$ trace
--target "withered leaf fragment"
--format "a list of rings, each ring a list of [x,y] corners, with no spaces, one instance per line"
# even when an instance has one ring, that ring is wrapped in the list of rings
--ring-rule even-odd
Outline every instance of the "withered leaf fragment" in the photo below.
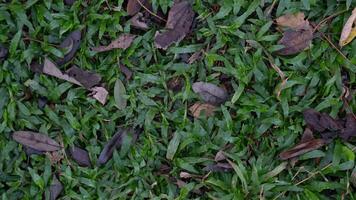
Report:
[[[76,161],[79,165],[85,167],[89,167],[91,165],[89,156],[87,151],[78,147],[74,146],[73,147],[69,147],[69,153],[72,159]]]
[[[69,82],[73,83],[77,85],[82,86],[82,84],[74,78],[69,76],[68,74],[64,73],[57,67],[55,63],[54,63],[50,60],[46,58],[45,59],[42,70],[41,72],[48,75],[53,76],[60,79],[65,80]]]
[[[94,47],[90,49],[93,51],[98,52],[102,52],[109,51],[113,49],[127,49],[131,45],[133,41],[136,36],[131,34],[121,34],[116,40],[112,41],[109,45],[105,46]]]
[[[190,111],[195,118],[199,118],[200,117],[202,113],[204,113],[206,117],[212,116],[213,115],[215,110],[215,106],[209,104],[203,103],[201,103],[197,102],[189,108]]]
[[[1,44],[0,45],[0,61],[4,60],[4,58],[5,60],[8,54],[8,49]]]
[[[344,140],[348,140],[351,137],[355,137],[356,135],[356,121],[353,115],[352,114],[348,114],[346,117],[346,119],[345,128],[341,130],[340,137],[343,138]]]
[[[54,140],[50,138],[46,135],[33,132],[29,131],[16,131],[18,132],[14,132],[12,136],[14,140],[23,145],[39,151],[47,152],[56,151],[60,150],[62,147]]]
[[[63,65],[67,63],[72,60],[80,46],[81,42],[81,32],[80,30],[76,30],[76,31],[71,32],[62,42],[59,46],[61,48],[66,48],[71,47],[70,51],[62,58],[55,61],[55,63],[59,66]]]
[[[233,167],[228,163],[219,163],[221,162],[218,163],[209,165],[203,168],[204,171],[219,172],[229,172],[233,170]]]
[[[62,191],[63,190],[63,186],[61,182],[59,181],[55,175],[53,175],[52,183],[51,184],[49,189],[50,193],[50,200],[56,200]]]
[[[139,12],[135,15],[129,20],[132,26],[138,29],[146,30],[150,27],[149,26],[147,22],[147,19],[144,17],[142,13]]]
[[[108,92],[104,87],[94,87],[90,89],[91,93],[88,95],[94,98],[100,102],[101,104],[105,105],[107,100]]]
[[[191,29],[195,14],[192,7],[188,1],[182,1],[178,2],[176,1],[172,7],[169,12],[168,19],[166,25],[166,31],[162,32],[156,32],[155,39],[155,46],[164,50],[174,43],[179,42],[184,39],[184,38],[191,30]]]
[[[210,104],[217,105],[224,103],[227,100],[228,96],[227,92],[223,89],[215,85],[210,83],[200,82],[195,82],[192,87],[194,92],[200,95],[200,96],[205,102]]]
[[[133,74],[131,70],[129,69],[124,65],[120,63],[119,66],[121,72],[126,76],[126,80],[130,80],[131,79]]]
[[[313,130],[315,130],[319,132],[322,132],[326,130],[333,131],[337,131],[341,129],[343,127],[342,126],[339,121],[336,120],[331,117],[327,114],[318,112],[313,109],[306,109],[303,113],[304,119],[309,127]]]
[[[304,13],[300,12],[292,14],[286,14],[277,18],[276,21],[277,25],[283,27],[285,27],[293,29],[297,29],[304,26],[308,26],[309,24],[308,20],[303,19],[305,18],[305,17]]]
[[[69,69],[68,69],[66,73],[71,77],[75,79],[79,82],[86,88],[88,89],[99,84],[101,80],[101,76],[93,72],[86,71],[81,69],[76,66],[73,66]]]
[[[24,150],[25,152],[28,156],[33,155],[42,155],[46,153],[42,151],[39,151],[30,147],[28,147],[24,146]]]
[[[282,160],[286,160],[292,158],[293,158],[319,148],[325,145],[325,141],[322,139],[313,139],[306,142],[303,142],[288,150],[283,152],[279,155]]]
[[[145,6],[145,7],[149,9],[150,7],[149,0],[128,0],[127,7],[126,9],[128,14],[132,16],[133,15],[134,15],[140,11],[142,6],[141,5],[141,4]],[[138,2],[139,1],[141,2]]]
[[[297,30],[290,29],[284,32],[283,36],[279,42],[277,43],[284,46],[284,48],[283,48],[277,52],[280,55],[292,55],[300,52],[307,48],[311,42],[313,38],[313,31],[311,27],[309,26],[304,26],[303,28],[295,29]]]
[[[70,5],[75,4],[73,3],[77,0],[64,0],[64,2],[66,5]]]

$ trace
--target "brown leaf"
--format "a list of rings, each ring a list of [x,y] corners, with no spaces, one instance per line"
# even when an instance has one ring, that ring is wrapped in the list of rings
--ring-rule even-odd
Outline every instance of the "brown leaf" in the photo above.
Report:
[[[342,127],[337,120],[334,119],[329,115],[325,113],[321,113],[320,121],[320,125],[331,131],[336,131],[341,129]]]
[[[192,87],[194,92],[200,95],[200,96],[205,102],[210,104],[217,105],[224,103],[227,100],[228,96],[227,92],[223,89],[215,85],[210,83],[200,82],[195,82]]]
[[[63,186],[61,182],[59,181],[55,175],[53,175],[52,183],[51,184],[49,189],[50,193],[50,200],[56,200],[62,191],[63,190]]]
[[[212,164],[207,166],[203,168],[204,171],[219,172],[229,172],[233,170],[233,167],[228,163],[219,163],[215,164]]]
[[[356,121],[353,115],[352,114],[348,114],[346,117],[346,119],[345,128],[341,130],[340,136],[342,139],[347,140],[351,137],[355,137],[356,135]]]
[[[55,63],[54,63],[50,60],[47,58],[45,58],[45,59],[42,70],[41,72],[48,75],[53,76],[60,79],[73,83],[77,85],[82,86],[82,84],[74,78],[69,76],[68,74],[64,73],[57,67]]]
[[[220,152],[219,150],[215,156],[214,160],[217,162],[221,161],[226,160],[226,155],[225,157],[224,151],[220,150]]]
[[[71,49],[63,58],[56,60],[55,64],[56,63],[59,66],[63,65],[70,61],[75,55],[80,46],[81,42],[81,34],[80,30],[76,30],[76,31],[71,32],[62,42],[59,46],[61,48],[66,48],[71,47]]]
[[[86,88],[89,89],[99,84],[101,80],[101,76],[93,72],[85,71],[80,68],[78,68],[77,66],[73,66],[65,72],[71,77],[77,80],[82,85]]]
[[[308,26],[309,26],[309,21],[304,19],[305,17],[304,13],[300,12],[297,13],[293,14],[288,14],[281,16],[276,19],[277,25],[284,27],[290,28],[293,29],[297,29],[301,27]]]
[[[317,130],[315,131],[321,132],[327,129],[320,124],[320,120],[321,114],[313,109],[307,109],[303,111],[303,113],[304,119],[309,128],[313,129],[311,130]]]
[[[200,60],[201,60],[204,54],[204,52],[205,51],[201,50],[199,51],[198,51],[192,54],[190,58],[188,60],[188,64],[193,64],[195,61]]]
[[[18,131],[13,133],[13,139],[19,143],[23,145],[39,151],[48,152],[53,151],[57,151],[61,149],[61,146],[54,140],[50,138],[46,135],[28,131]]]
[[[118,39],[117,39],[113,41],[108,45],[107,46],[103,46],[95,47],[91,48],[92,51],[101,52],[109,51],[113,49],[127,49],[131,45],[133,41],[136,36],[131,34],[121,34]]]
[[[105,88],[101,87],[94,87],[89,90],[92,92],[88,95],[90,96],[97,100],[103,105],[105,105],[107,100],[108,92]]]
[[[182,77],[178,76],[176,77],[174,77],[169,80],[167,84],[168,89],[173,90],[171,91],[177,92],[181,90],[184,84],[184,81]]]
[[[352,39],[356,36],[352,36],[352,38],[350,38],[350,36],[353,30],[353,27],[356,21],[356,8],[354,8],[352,12],[352,14],[348,19],[345,24],[342,30],[339,42],[339,44],[341,47],[346,45],[347,44],[352,41]]]
[[[145,30],[149,29],[149,26],[147,20],[143,15],[143,14],[139,12],[135,15],[129,20],[131,24],[134,28]]]
[[[24,150],[25,152],[28,156],[33,155],[42,155],[46,153],[42,151],[39,151],[30,147],[24,146]]]
[[[286,160],[304,154],[313,150],[315,150],[325,145],[325,141],[322,139],[314,139],[309,141],[301,143],[292,148],[288,150],[283,152],[279,155],[282,160]]]
[[[194,17],[195,14],[189,2],[187,1],[183,1],[179,2],[175,2],[172,8],[170,9],[168,19],[166,25],[167,30],[161,33],[157,32],[156,31],[155,40],[155,45],[157,48],[166,49],[171,45],[174,43],[179,42],[184,39],[185,36],[190,32]]]
[[[140,11],[142,6],[140,5],[142,4],[143,5],[147,8],[150,8],[150,5],[148,0],[133,0],[129,0],[127,4],[127,8],[126,8],[128,15],[134,15]],[[141,4],[139,3],[138,1],[142,2],[141,3]]]
[[[311,27],[309,26],[305,26],[305,27],[295,30],[288,30],[284,32],[283,36],[279,42],[277,43],[284,46],[285,47],[277,52],[280,55],[292,55],[300,52],[307,48],[311,42],[313,38],[313,31]]]
[[[190,111],[195,118],[199,118],[200,117],[202,113],[204,113],[206,117],[212,116],[214,115],[215,107],[215,106],[209,104],[201,103],[197,102],[189,108]]]
[[[91,165],[89,155],[87,151],[78,147],[74,146],[69,148],[69,153],[72,159],[76,161],[80,166],[89,167]]]
[[[313,133],[309,128],[305,128],[304,132],[301,139],[300,143],[307,142],[314,139]]]
[[[179,174],[180,178],[186,179],[194,177],[193,176],[193,175],[187,172],[180,172],[180,176]]]
[[[125,77],[126,75],[126,80],[130,80],[131,79],[133,74],[131,70],[129,69],[124,65],[120,63],[119,62],[119,67],[121,72],[124,73]]]
[[[76,0],[64,0],[64,2],[66,5],[70,5],[74,4]]]

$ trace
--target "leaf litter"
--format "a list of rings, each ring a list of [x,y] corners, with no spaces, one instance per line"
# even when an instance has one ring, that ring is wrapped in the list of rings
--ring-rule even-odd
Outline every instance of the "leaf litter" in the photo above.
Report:
[[[91,48],[92,51],[98,52],[102,52],[109,51],[113,49],[125,49],[129,48],[136,36],[131,34],[121,34],[116,40],[112,41],[109,45],[105,46],[100,46]]]
[[[129,0],[126,7],[126,10],[129,16],[130,14],[131,16],[137,14],[141,9],[143,4],[147,9],[150,9],[151,5],[150,6],[149,0]],[[139,1],[141,2],[138,2]]]
[[[38,151],[46,152],[57,151],[61,149],[63,147],[60,144],[46,135],[29,131],[17,131],[12,134],[13,139],[19,143],[23,145],[31,148]]]
[[[193,104],[189,109],[192,114],[195,118],[199,118],[204,112],[204,114],[206,117],[213,116],[215,111],[216,107],[210,104],[202,103],[196,102],[198,103]]]
[[[59,66],[63,65],[67,63],[73,59],[76,53],[80,47],[81,41],[81,32],[80,30],[76,30],[72,32],[62,41],[62,43],[58,46],[63,49],[66,48],[70,48],[69,52],[65,54],[63,58],[56,60],[55,63]]]
[[[58,179],[56,176],[57,175],[53,175],[52,181],[50,187],[49,186],[50,196],[50,200],[56,200],[59,196],[63,189],[63,185],[62,184]]]
[[[195,82],[192,87],[194,92],[200,95],[200,96],[206,103],[214,105],[219,105],[223,103],[228,100],[228,95],[226,91],[222,88],[215,85],[211,83],[199,82]]]
[[[339,41],[339,45],[342,47],[346,45],[352,41],[356,36],[356,27],[353,26],[356,24],[356,8],[354,8],[351,15],[348,19],[343,27]]]
[[[87,151],[78,147],[74,146],[70,147],[68,149],[69,154],[73,160],[75,160],[80,166],[87,167],[91,166],[89,155]]]

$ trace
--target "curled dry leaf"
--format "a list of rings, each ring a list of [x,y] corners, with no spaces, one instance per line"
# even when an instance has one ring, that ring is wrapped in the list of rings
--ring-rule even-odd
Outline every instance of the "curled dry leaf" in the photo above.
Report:
[[[91,165],[89,155],[87,151],[78,147],[74,146],[69,148],[69,153],[72,159],[76,161],[79,165],[85,167],[89,167]]]
[[[46,152],[57,151],[61,149],[62,147],[54,140],[50,138],[46,135],[28,131],[18,131],[13,133],[13,139],[19,143],[25,146],[29,147],[38,151]]]
[[[200,82],[195,82],[192,87],[194,92],[200,95],[200,96],[205,102],[210,104],[217,105],[224,103],[227,100],[228,96],[227,92],[223,89],[215,85],[210,83]]]
[[[304,19],[305,17],[304,13],[300,12],[297,13],[293,14],[288,14],[281,16],[276,19],[276,22],[278,26],[285,27],[293,29],[297,29],[301,27],[309,26],[309,21]]]
[[[107,100],[108,92],[105,88],[101,87],[94,87],[90,89],[91,93],[88,95],[91,96],[97,100],[102,104],[105,105]]]
[[[325,141],[322,139],[314,139],[306,142],[303,142],[288,150],[283,152],[279,155],[282,160],[286,160],[304,154],[313,150],[315,150],[325,145]]]
[[[63,58],[57,60],[55,63],[59,66],[63,65],[69,62],[75,55],[80,46],[81,42],[81,32],[80,30],[76,30],[76,31],[71,32],[62,42],[59,46],[61,48],[70,48],[70,51],[66,54],[65,54]]]
[[[145,6],[146,8],[150,9],[151,6],[150,5],[149,0],[129,0],[127,4],[127,8],[126,9],[128,14],[132,16],[133,15],[134,15],[140,11],[142,7],[141,4]],[[139,1],[141,2],[138,2]]]
[[[85,71],[80,68],[79,68],[76,66],[72,66],[71,68],[66,71],[66,74],[75,79],[83,86],[88,89],[93,87],[99,84],[101,80],[101,76],[93,72]]]
[[[131,34],[123,34],[119,36],[119,38],[113,41],[108,45],[107,46],[103,46],[95,47],[91,48],[92,51],[101,52],[109,51],[113,49],[127,49],[131,45],[133,41],[136,36]]]
[[[353,12],[352,10],[352,15],[349,17],[344,26],[342,30],[339,42],[339,45],[342,47],[349,43],[353,40],[356,35],[356,29],[354,26],[354,25],[356,21],[356,8],[354,8]]]
[[[143,15],[143,14],[139,12],[129,20],[132,26],[138,29],[146,30],[150,28],[149,27],[147,20]]]
[[[118,79],[115,84],[114,91],[114,96],[117,107],[121,110],[125,108],[126,108],[127,104],[127,99],[125,98],[126,92],[126,90],[124,84],[120,81],[122,80]]]
[[[155,39],[155,46],[164,50],[174,43],[179,42],[184,39],[184,38],[191,30],[191,29],[195,14],[189,2],[185,1],[178,2],[176,1],[170,10],[168,15],[168,19],[166,25],[166,31],[162,32],[156,32]]]
[[[1,61],[7,58],[8,53],[8,49],[1,44],[0,45],[0,61]]]
[[[51,184],[49,189],[50,193],[50,200],[56,200],[62,191],[63,190],[63,186],[61,182],[59,181],[55,175],[53,175],[52,183]]]
[[[284,32],[283,36],[279,42],[277,43],[284,46],[284,48],[283,48],[277,52],[280,55],[292,55],[298,53],[302,51],[309,46],[313,38],[313,31],[311,27],[309,26],[305,26],[305,27],[295,30],[291,30],[291,29]]]
[[[190,111],[195,118],[199,118],[203,112],[207,117],[212,116],[214,115],[215,107],[215,106],[209,104],[203,103],[201,103],[197,102],[189,108]]]

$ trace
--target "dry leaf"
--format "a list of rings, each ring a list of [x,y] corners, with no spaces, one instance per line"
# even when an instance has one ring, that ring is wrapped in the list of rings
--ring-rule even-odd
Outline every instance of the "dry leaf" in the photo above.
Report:
[[[8,54],[8,49],[1,44],[0,45],[0,61],[4,60],[4,58],[5,60]]]
[[[147,8],[149,9],[150,7],[149,1],[148,0],[129,0],[127,4],[127,8],[126,8],[128,15],[134,15],[140,11],[142,6],[140,5],[142,4],[143,5]],[[141,3],[141,4],[139,3],[138,1],[142,2]]]
[[[188,64],[193,64],[195,61],[200,60],[201,60],[204,54],[204,52],[205,51],[201,50],[199,51],[198,51],[192,54],[190,58],[188,60]]]
[[[60,181],[59,181],[55,175],[53,175],[52,183],[51,184],[49,189],[50,193],[50,200],[56,200],[62,191],[63,190],[63,186]]]
[[[72,159],[76,161],[80,166],[89,167],[91,165],[89,155],[87,151],[78,147],[74,146],[69,148],[69,153]]]
[[[125,74],[126,78],[126,80],[130,80],[131,79],[133,74],[131,70],[129,69],[124,65],[120,63],[119,62],[119,67],[121,72]]]
[[[61,146],[54,140],[50,138],[46,135],[28,131],[18,131],[13,133],[13,139],[19,143],[23,145],[31,148],[36,150],[44,152],[57,151],[61,149]]]
[[[293,29],[298,29],[301,27],[309,26],[309,21],[304,19],[305,17],[304,13],[300,12],[297,13],[293,14],[288,14],[281,16],[276,19],[277,25],[284,27],[290,28]]]
[[[155,40],[155,45],[157,48],[166,49],[171,45],[174,43],[179,42],[190,32],[194,17],[195,14],[189,2],[187,1],[183,1],[179,2],[175,2],[172,8],[170,9],[168,19],[166,25],[167,30],[161,33],[157,32],[156,31]]]
[[[70,5],[75,4],[73,3],[77,0],[64,0],[64,2],[66,5]]]
[[[355,23],[356,19],[356,8],[354,8],[353,12],[352,10],[352,15],[349,17],[344,26],[342,30],[339,42],[339,44],[342,48],[344,46],[353,40],[354,37],[356,36],[354,27],[353,27]]]
[[[25,152],[28,156],[33,155],[42,155],[46,153],[42,151],[39,151],[30,147],[24,146],[24,150]]]
[[[291,30],[291,29],[284,32],[283,36],[279,42],[277,43],[284,46],[285,47],[277,52],[277,53],[281,55],[292,55],[298,53],[302,51],[309,46],[313,38],[313,31],[311,27],[309,26],[305,26],[305,27],[295,30]]]
[[[199,94],[202,99],[207,103],[215,105],[218,105],[223,103],[227,100],[228,96],[227,92],[223,89],[213,84],[209,83],[199,82],[195,82],[192,87],[194,92]]]
[[[219,163],[215,164],[212,164],[207,166],[203,168],[204,171],[219,172],[229,172],[233,170],[233,167],[228,163]]]
[[[200,117],[202,113],[204,113],[206,117],[213,116],[215,110],[215,106],[209,104],[201,103],[197,102],[189,108],[190,111],[195,118],[199,118]]]
[[[102,104],[105,105],[107,100],[108,92],[105,88],[101,87],[94,87],[89,90],[92,92],[88,95],[91,96],[97,100]]]
[[[286,160],[304,154],[313,150],[315,150],[325,145],[325,141],[322,139],[314,139],[309,141],[301,143],[292,148],[288,150],[283,152],[279,155],[282,160]]]
[[[326,130],[332,131],[336,131],[342,129],[342,125],[336,120],[331,117],[327,114],[318,112],[313,109],[306,109],[303,113],[304,119],[308,126],[309,127],[313,130],[315,130],[319,132],[322,132]]]
[[[70,51],[66,54],[65,54],[63,58],[56,60],[55,63],[59,66],[63,65],[70,61],[75,55],[80,46],[81,42],[81,34],[80,30],[76,30],[76,31],[71,32],[63,41],[59,46],[61,48],[66,48],[71,47]]]
[[[89,89],[99,84],[101,80],[101,76],[93,72],[85,71],[80,68],[76,67],[78,66],[73,66],[65,72],[67,73],[66,74],[78,81],[81,85],[88,89]]]
[[[43,65],[42,72],[43,73],[52,76],[53,76],[60,79],[65,80],[69,82],[73,83],[77,85],[82,86],[82,84],[74,78],[69,76],[68,74],[64,73],[57,67],[55,63],[54,63],[50,60],[47,58],[46,57]]]
[[[355,137],[356,135],[356,121],[353,115],[352,114],[348,114],[346,117],[346,119],[345,128],[341,131],[340,136],[342,139],[347,140],[351,137]]]
[[[187,172],[180,172],[180,178],[186,179],[191,178],[194,176]]]
[[[149,29],[149,24],[148,26],[147,20],[143,15],[143,14],[139,12],[129,20],[132,26],[138,29],[146,30]]]
[[[221,161],[226,160],[226,155],[225,157],[224,151],[220,150],[219,150],[215,156],[214,160],[217,162]]]
[[[131,45],[133,41],[136,36],[131,34],[121,34],[118,39],[117,39],[113,41],[108,45],[107,46],[103,46],[95,47],[91,48],[92,51],[101,52],[109,51],[113,49],[127,49]]]
[[[178,76],[176,77],[174,77],[169,80],[167,84],[168,89],[172,90],[172,91],[176,92],[181,90],[184,84],[184,81],[182,77]]]

